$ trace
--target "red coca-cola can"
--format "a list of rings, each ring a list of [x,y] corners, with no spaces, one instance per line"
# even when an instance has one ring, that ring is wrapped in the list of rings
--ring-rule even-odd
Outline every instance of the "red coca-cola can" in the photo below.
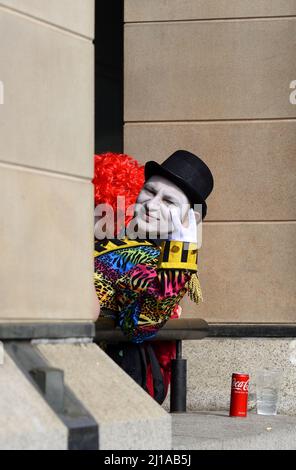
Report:
[[[229,416],[234,417],[246,417],[247,415],[248,394],[249,382],[249,375],[241,373],[233,373],[232,376],[231,388],[230,411]]]

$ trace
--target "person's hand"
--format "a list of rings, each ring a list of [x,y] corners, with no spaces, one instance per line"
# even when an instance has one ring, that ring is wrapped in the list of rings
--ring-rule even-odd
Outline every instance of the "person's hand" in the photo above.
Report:
[[[186,228],[182,223],[178,211],[174,210],[171,211],[173,227],[173,232],[169,236],[169,240],[181,241],[188,242],[197,243],[197,226],[194,212],[192,208],[189,211],[188,216],[189,222]]]
[[[98,298],[98,296],[95,289],[94,290],[94,296],[93,300],[94,304],[93,309],[93,315],[92,315],[94,323],[98,318],[100,313],[100,306]]]
[[[179,305],[177,303],[173,310],[170,317],[172,319],[179,319],[181,315],[182,311],[182,307]]]

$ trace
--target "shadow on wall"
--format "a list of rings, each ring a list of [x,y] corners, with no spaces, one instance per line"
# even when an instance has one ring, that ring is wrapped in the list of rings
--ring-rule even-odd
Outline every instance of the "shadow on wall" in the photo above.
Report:
[[[101,0],[96,2],[95,25],[95,152],[99,153],[107,151],[119,152],[123,152],[123,0]]]

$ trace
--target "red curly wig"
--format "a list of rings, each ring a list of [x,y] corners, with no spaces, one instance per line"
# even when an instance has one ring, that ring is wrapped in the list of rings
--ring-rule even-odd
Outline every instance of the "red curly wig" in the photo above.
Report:
[[[114,211],[116,221],[116,213],[123,209],[117,206],[117,197],[121,196],[125,197],[125,209],[135,203],[140,192],[144,184],[144,166],[139,164],[134,158],[126,154],[108,152],[94,156],[94,177],[92,181],[94,185],[94,199],[95,207],[99,204],[107,204],[111,205]],[[125,214],[125,226],[129,223],[133,216]]]

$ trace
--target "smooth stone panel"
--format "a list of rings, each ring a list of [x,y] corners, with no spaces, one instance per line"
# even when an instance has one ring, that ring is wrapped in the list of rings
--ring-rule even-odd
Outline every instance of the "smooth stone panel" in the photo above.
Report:
[[[197,412],[177,413],[173,415],[173,450],[296,450],[296,416],[260,416],[255,413],[250,413],[246,418],[240,419],[231,418],[226,411],[214,411],[210,412]]]
[[[0,278],[0,321],[56,321],[60,320],[77,321],[93,320],[93,308],[93,188],[90,182],[67,177],[57,176],[40,172],[33,172],[16,167],[0,165],[0,184],[2,195],[0,202],[1,219],[0,228],[1,261]]]
[[[184,1],[176,0],[151,0],[147,1],[139,0],[125,0],[125,22],[152,21],[187,20],[217,18],[266,17],[296,15],[296,0],[197,0],[188,0]]]
[[[294,323],[296,319],[295,303],[296,293],[296,251],[295,247],[296,233],[296,223],[291,222],[281,223],[209,223],[203,223],[203,242],[199,254],[199,272],[204,301],[199,305],[193,304],[186,295],[183,301],[183,312],[184,316],[202,318],[209,322],[280,322]]]
[[[133,156],[142,163],[152,159],[160,163],[177,149],[186,149],[203,158],[212,170],[215,182],[214,189],[208,200],[208,209],[207,220],[296,220],[296,205],[291,202],[295,199],[296,189],[296,161],[295,157],[296,143],[296,120],[280,121],[270,121],[177,123],[125,124],[125,152]]]
[[[283,373],[279,396],[278,409],[279,414],[296,415],[295,389],[296,385],[296,340],[292,338],[239,338],[235,339],[227,338],[210,338],[200,341],[184,341],[183,346],[183,354],[188,360],[188,392],[187,396],[188,410],[200,411],[229,410],[231,382],[231,375],[235,372],[241,372],[250,374],[249,409],[256,410],[255,389],[255,375],[256,371],[265,367],[280,369]]]
[[[93,119],[94,95],[93,86],[94,78],[93,73],[94,63],[92,42],[47,26],[19,15],[13,14],[8,10],[0,8],[0,44],[1,66],[0,79],[3,83],[4,91],[4,103],[0,107],[0,127],[1,131],[0,148],[0,161],[12,163],[91,178],[93,174],[93,164],[94,142]]]
[[[26,378],[9,356],[5,353],[4,360],[4,364],[0,366],[0,407],[1,411],[0,416],[0,450],[67,450],[68,446],[68,430],[33,386]]]
[[[0,5],[6,6],[14,9],[20,12],[53,24],[59,27],[67,29],[90,38],[94,38],[94,0],[1,0]]]
[[[171,417],[140,387],[95,344],[80,344],[74,345],[64,344],[39,344],[37,348],[53,367],[62,368],[65,372],[65,382],[97,421],[99,428],[99,450],[117,450],[140,449],[150,450],[157,449],[162,450],[171,448]]]
[[[158,23],[130,24],[125,25],[125,121],[156,121],[264,118],[281,118],[296,117],[296,106],[290,103],[289,98],[291,92],[289,85],[295,78],[296,18],[260,20]]]

